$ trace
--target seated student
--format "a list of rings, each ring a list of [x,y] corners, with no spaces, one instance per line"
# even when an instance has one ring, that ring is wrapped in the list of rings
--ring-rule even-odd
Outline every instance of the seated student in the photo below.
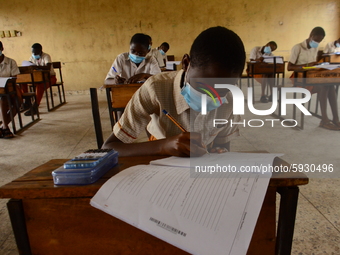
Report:
[[[146,58],[153,57],[157,60],[159,67],[161,68],[165,67],[164,60],[163,62],[163,57],[160,51],[156,49],[157,48],[152,49],[152,39],[151,37],[147,35],[149,39],[149,51],[146,57]]]
[[[207,152],[224,152],[231,138],[239,135],[238,125],[230,125],[230,121],[236,122],[241,120],[239,115],[233,115],[232,95],[228,89],[215,89],[221,99],[214,103],[213,99],[207,96],[207,112],[206,116],[201,114],[201,83],[194,82],[203,78],[228,78],[228,84],[236,84],[243,71],[245,60],[245,51],[242,41],[234,32],[223,27],[212,27],[202,32],[193,42],[189,55],[185,54],[182,60],[183,70],[172,72],[164,72],[149,78],[133,96],[120,119],[113,128],[113,132],[104,144],[102,148],[113,148],[118,151],[120,156],[166,155],[183,156],[201,156]],[[145,130],[150,121],[151,128],[147,130],[158,140],[141,143],[133,143],[141,132]],[[163,108],[189,132],[182,132],[163,112]],[[228,124],[218,127],[213,127],[213,119],[222,119],[229,119]],[[154,116],[152,122],[150,115]],[[215,84],[209,84],[212,88]]]
[[[340,38],[336,40],[327,44],[323,51],[323,53],[327,54],[339,52],[340,54]]]
[[[166,54],[170,48],[170,46],[167,42],[163,42],[160,46],[156,48],[161,54],[163,59],[164,65],[165,66],[166,66],[167,56]]]
[[[122,84],[126,83],[129,84],[133,83],[142,82],[146,80],[153,75],[161,72],[161,71],[155,58],[145,58],[149,50],[149,39],[147,35],[138,33],[133,35],[130,42],[130,51],[119,55],[117,57],[114,61],[105,79],[105,84]]]
[[[254,75],[254,77],[261,85],[261,96],[260,101],[263,103],[267,103],[272,101],[272,89],[274,82],[274,75],[272,74],[268,74],[266,75]],[[264,62],[263,61],[265,56],[275,56],[271,53],[277,49],[277,44],[273,41],[269,41],[266,45],[261,47],[261,46],[254,47],[251,51],[250,56],[250,61]],[[265,94],[265,90],[267,83],[270,87],[270,94],[269,99]],[[249,71],[248,69],[247,72]]]
[[[288,71],[295,71],[300,70],[304,67],[316,65],[317,64],[316,60],[318,51],[318,46],[325,36],[325,32],[323,28],[319,27],[315,27],[311,32],[308,38],[302,42],[296,45],[292,48],[291,53],[290,59],[288,65]],[[337,102],[335,88],[332,84],[328,86],[307,86],[306,88],[312,93],[318,93],[321,111],[322,118],[319,126],[326,129],[333,130],[340,130],[340,126],[337,107]],[[330,120],[327,115],[327,98],[330,104],[333,116],[333,121]]]
[[[1,97],[0,102],[0,115],[1,119],[0,128],[0,138],[13,138],[14,136],[12,132],[10,131],[9,126],[8,126],[11,120],[10,116],[9,107],[8,101],[6,97]],[[3,54],[3,50],[4,50],[2,42],[0,40],[0,77],[14,77],[20,73],[19,69],[15,60],[12,59],[7,57]],[[20,105],[22,102],[22,96],[20,88],[17,85],[17,94]],[[11,99],[12,106],[16,103],[14,98]],[[14,116],[16,113],[16,108],[12,108]]]
[[[47,66],[50,70],[50,83],[47,83],[47,88],[56,83],[56,74],[53,68],[52,61],[50,55],[42,51],[42,45],[38,43],[36,43],[32,45],[32,54],[29,61],[33,63],[34,65],[39,66]],[[44,83],[35,83],[36,89],[36,101],[35,103],[37,107],[39,106],[44,93],[45,92]],[[23,91],[24,92],[28,92],[28,89],[27,84],[22,84],[21,87]],[[29,116],[31,115],[31,111],[29,110],[25,112],[25,116]],[[36,107],[32,108],[36,110]]]

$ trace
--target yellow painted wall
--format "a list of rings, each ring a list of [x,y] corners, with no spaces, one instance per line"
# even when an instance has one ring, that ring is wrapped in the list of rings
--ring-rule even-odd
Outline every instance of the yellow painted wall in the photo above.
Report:
[[[212,0],[208,1],[204,0],[187,1],[181,0],[164,1],[160,0],[125,0],[121,1],[113,0],[7,0],[1,0],[0,11],[0,30],[17,30],[22,32],[22,36],[14,38],[1,38],[5,48],[4,54],[16,60],[19,64],[30,57],[31,44],[38,42],[43,45],[43,50],[51,55],[53,61],[63,61],[63,73],[67,90],[85,90],[91,87],[100,87],[114,59],[119,53],[128,51],[130,38],[134,33],[141,32],[152,35],[154,46],[158,46],[161,42],[166,41],[170,43],[171,47],[168,54],[175,55],[176,59],[180,60],[183,54],[189,51],[193,39],[203,30],[209,27],[218,25],[225,26],[235,31],[242,38],[248,54],[253,47],[263,45],[272,39],[278,43],[277,55],[282,55],[288,60],[290,50],[293,45],[302,41],[307,38],[312,28],[316,26],[322,26],[326,31],[326,37],[320,45],[322,49],[327,42],[337,39],[340,35],[340,4],[338,0],[306,0],[302,1],[290,0],[256,0],[250,1]]]

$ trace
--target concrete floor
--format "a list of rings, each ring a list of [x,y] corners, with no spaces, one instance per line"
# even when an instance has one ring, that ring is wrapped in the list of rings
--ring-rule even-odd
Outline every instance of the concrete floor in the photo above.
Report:
[[[265,150],[269,152],[278,152],[286,154],[281,158],[290,163],[303,164],[333,164],[335,172],[319,176],[315,174],[308,174],[310,181],[308,185],[300,187],[300,191],[292,254],[340,254],[340,159],[339,155],[340,147],[340,132],[324,130],[318,127],[319,120],[315,117],[306,117],[305,122],[305,128],[302,132],[291,128],[284,128],[279,124],[272,128],[268,122],[262,128],[254,128],[246,127],[241,129],[241,136],[230,143],[233,151],[244,151]],[[47,112],[44,104],[40,105],[41,117],[40,121],[10,140],[1,139],[0,176],[0,186],[7,183],[49,160],[55,158],[71,158],[90,148],[96,148],[96,143],[92,119],[90,95],[68,95],[66,104],[52,112]],[[6,206],[7,199],[0,199],[0,255],[11,255],[18,254],[11,228]],[[110,134],[110,128],[105,95],[102,91],[99,96],[104,139]],[[261,117],[246,113],[243,119],[272,119],[267,116]],[[254,107],[265,109],[270,106],[258,102]]]

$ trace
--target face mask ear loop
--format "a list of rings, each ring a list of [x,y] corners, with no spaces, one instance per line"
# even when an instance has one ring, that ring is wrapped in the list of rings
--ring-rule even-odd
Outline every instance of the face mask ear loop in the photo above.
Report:
[[[184,87],[185,87],[187,83],[190,84],[187,82],[187,78],[188,72],[190,68],[190,62],[187,69],[185,72],[185,75],[183,83],[184,82],[183,88]]]

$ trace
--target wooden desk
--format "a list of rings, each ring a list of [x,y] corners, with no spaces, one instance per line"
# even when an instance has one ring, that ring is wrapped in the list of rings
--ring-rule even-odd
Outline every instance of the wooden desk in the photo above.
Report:
[[[338,54],[324,54],[323,57],[324,58],[324,62],[335,63],[340,63],[340,55]]]
[[[119,85],[111,84],[113,85],[104,84],[103,87],[106,88],[107,101],[108,105],[110,120],[111,125],[111,129],[112,129],[114,125],[119,118],[120,117],[119,115],[124,111],[125,107],[135,91],[137,91],[143,83],[136,83],[134,84],[127,84]],[[117,113],[120,112],[120,114]]]
[[[338,95],[338,90],[340,83],[340,68],[334,69],[335,70],[330,70],[318,68],[319,69],[303,70],[294,72],[294,87],[318,86],[336,86],[336,92]],[[308,104],[308,109],[312,115],[321,119],[321,115],[318,114],[318,106],[319,102],[317,97],[316,107],[315,105],[315,111],[310,110],[310,101]],[[300,119],[301,123],[295,127],[302,129],[303,131],[304,125],[304,114],[301,113]],[[281,110],[281,99],[279,96],[279,101],[278,103],[279,107],[279,111],[278,115],[274,114],[273,115],[282,119]],[[297,121],[296,107],[297,106],[293,105],[293,119]],[[294,93],[294,100],[296,97],[296,93]]]
[[[53,96],[52,90],[50,88],[50,95],[52,106],[53,107],[50,107],[48,94],[47,89],[48,85],[50,82],[50,69],[44,66],[39,66],[38,70],[36,66],[30,66],[26,67],[19,67],[21,74],[17,75],[17,83],[18,85],[23,84],[32,84],[34,92],[35,92],[35,84],[38,83],[43,83],[44,85],[45,94],[47,106],[47,110],[50,111],[54,109],[54,105]]]
[[[275,79],[275,83],[274,86],[278,86],[279,84],[279,76],[281,73],[282,77],[282,85],[280,86],[284,86],[285,65],[285,61],[281,64],[276,63],[276,58],[274,58],[274,63],[256,62],[252,62],[254,61],[247,62],[247,68],[248,78],[251,78],[252,82],[253,94],[253,103],[255,102],[254,81],[254,75],[273,75],[273,79]],[[249,88],[249,84],[248,82],[248,86]]]
[[[68,159],[54,159],[34,169],[23,176],[5,185],[0,188],[0,198],[12,198],[8,203],[8,208],[17,245],[21,254],[83,254],[144,254],[155,255],[164,254],[179,255],[187,253],[169,244],[90,206],[89,202],[104,182],[118,172],[136,164],[147,164],[158,157],[120,157],[118,166],[112,169],[104,176],[94,184],[82,186],[55,186],[52,179],[51,172],[63,164]],[[274,254],[286,255],[290,253],[294,229],[296,209],[299,190],[297,186],[308,184],[308,179],[303,173],[287,173],[283,179],[281,174],[274,174],[270,182],[247,255]],[[276,191],[281,195],[278,229],[275,238],[275,230],[276,226],[275,215]],[[278,158],[274,161],[274,165],[289,165],[284,161]]]

